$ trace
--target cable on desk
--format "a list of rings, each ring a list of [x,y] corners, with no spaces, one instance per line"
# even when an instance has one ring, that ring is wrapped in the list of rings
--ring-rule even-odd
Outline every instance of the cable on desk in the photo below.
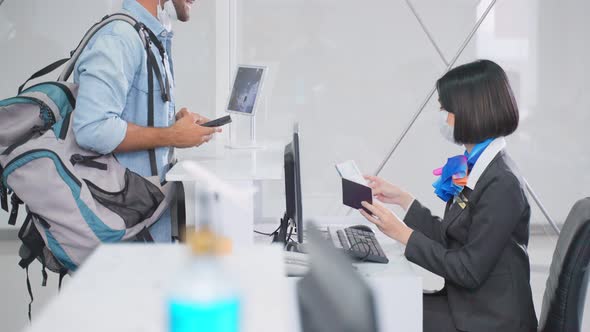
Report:
[[[267,236],[272,236],[280,229],[280,225],[276,230],[271,233],[266,233],[255,230],[254,229],[254,233]]]
[[[361,262],[363,262],[367,259],[371,252],[371,250],[368,242],[364,241],[359,241],[353,245],[347,250],[352,251],[353,251],[353,248],[358,245],[363,244],[368,245],[366,246],[370,248],[368,249],[366,255],[362,258],[360,258]]]
[[[286,239],[285,244],[285,248],[287,248],[287,245],[291,243],[292,241],[293,243],[291,236],[292,238],[293,231],[293,227],[290,226],[289,229],[289,233]]]

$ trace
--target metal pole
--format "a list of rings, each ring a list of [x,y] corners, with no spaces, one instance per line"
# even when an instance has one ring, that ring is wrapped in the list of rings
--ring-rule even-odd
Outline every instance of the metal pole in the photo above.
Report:
[[[254,115],[250,116],[250,135],[251,145],[255,146],[257,144],[256,139],[256,120]]]
[[[560,234],[560,230],[556,223],[554,221],[550,216],[538,197],[526,179],[523,178],[524,183],[527,190],[530,194],[532,198],[540,209],[543,214],[558,236]]]
[[[436,91],[436,85],[430,91],[427,96],[413,116],[386,156],[377,169],[373,174],[378,176],[399,146],[422,112]],[[487,16],[497,1],[498,0],[493,0],[479,19],[458,50],[452,60],[447,66],[445,72],[449,71],[456,62],[475,34],[483,21]],[[345,215],[350,215],[353,209],[351,207]]]
[[[448,67],[449,64],[444,55],[439,47],[436,43],[434,39],[419,15],[410,0],[406,0],[406,3],[410,9],[421,26],[423,30],[429,39],[431,43],[436,50],[444,64]]]
[[[389,152],[386,157],[381,163],[377,169],[374,173],[375,176],[379,175],[382,170],[405,137],[419,116],[423,111],[429,101],[436,91],[436,85],[429,93],[427,97],[420,106],[413,116],[410,121]],[[457,60],[469,43],[479,28],[484,19],[485,19],[497,1],[498,0],[493,0],[489,5],[486,10],[480,18],[459,49],[452,60],[448,65],[445,71],[446,72],[455,64]]]

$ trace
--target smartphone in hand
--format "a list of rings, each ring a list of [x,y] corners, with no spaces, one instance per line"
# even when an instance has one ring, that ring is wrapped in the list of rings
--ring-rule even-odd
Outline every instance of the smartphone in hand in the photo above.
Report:
[[[228,115],[223,117],[201,124],[201,126],[206,127],[220,127],[224,125],[228,124],[232,122],[230,115]]]

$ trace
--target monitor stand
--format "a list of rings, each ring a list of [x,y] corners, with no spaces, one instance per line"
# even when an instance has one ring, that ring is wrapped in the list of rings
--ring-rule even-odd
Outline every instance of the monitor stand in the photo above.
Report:
[[[228,136],[229,143],[225,147],[229,149],[264,149],[265,147],[257,143],[256,134],[256,120],[255,116],[249,116],[250,118],[249,124],[250,134],[249,141],[243,142],[234,142],[238,139],[237,132],[233,132],[236,128],[237,122],[231,123],[229,126],[229,138]]]
[[[288,251],[292,251],[306,254],[309,253],[308,247],[306,244],[302,243],[294,242],[289,242],[291,243],[287,244],[286,249]]]
[[[289,234],[295,231],[295,227],[290,224],[290,220],[285,212],[284,216],[280,222],[280,226],[272,235],[272,243],[279,243],[283,244],[286,251],[293,251],[301,253],[307,253],[308,251],[307,246],[294,240],[289,240]]]
[[[280,227],[272,234],[273,238],[272,239],[272,243],[281,243],[285,245],[287,241],[289,225],[289,221],[290,221],[287,215],[287,213],[285,213],[283,217],[280,221]]]

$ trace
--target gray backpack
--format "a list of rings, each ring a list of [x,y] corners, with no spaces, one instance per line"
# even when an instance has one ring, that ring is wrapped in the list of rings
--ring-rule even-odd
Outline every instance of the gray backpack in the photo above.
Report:
[[[77,144],[72,127],[77,91],[77,85],[66,82],[73,71],[76,61],[86,45],[99,29],[116,20],[127,22],[136,28],[146,48],[149,74],[148,98],[152,101],[154,97],[153,86],[155,76],[163,91],[162,98],[169,98],[168,79],[163,77],[151,47],[153,43],[161,53],[164,49],[151,31],[131,17],[124,14],[116,14],[105,17],[88,31],[70,58],[63,59],[35,73],[29,80],[42,76],[56,69],[65,63],[65,68],[58,81],[41,83],[23,90],[25,83],[20,87],[18,96],[0,101],[0,197],[2,209],[9,211],[9,195],[11,205],[9,223],[15,225],[20,204],[25,204],[27,217],[18,234],[23,243],[20,252],[21,260],[19,264],[28,271],[29,264],[37,258],[43,265],[44,285],[47,277],[45,268],[60,274],[60,285],[63,275],[75,271],[100,243],[113,243],[125,241],[150,241],[148,229],[170,205],[175,191],[171,184],[161,183],[155,161],[155,151],[149,151],[153,177],[145,178],[122,166],[112,154],[102,155],[83,149]],[[149,102],[148,125],[153,126],[153,102]]]

